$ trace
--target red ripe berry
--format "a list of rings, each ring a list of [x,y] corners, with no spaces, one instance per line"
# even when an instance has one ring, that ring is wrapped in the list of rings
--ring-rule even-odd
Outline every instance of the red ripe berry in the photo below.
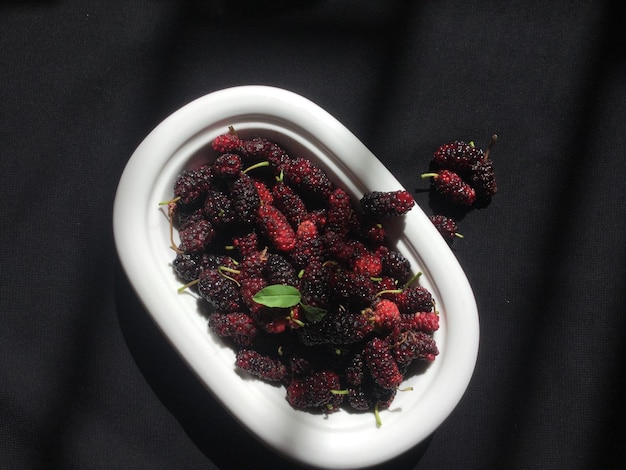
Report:
[[[295,379],[291,381],[287,388],[287,400],[294,408],[306,408],[321,409],[325,411],[333,411],[337,407],[337,403],[341,402],[343,395],[335,394],[333,392],[341,389],[339,376],[334,371],[322,370],[310,374],[304,377]],[[331,405],[332,409],[328,408],[327,405]]]
[[[462,178],[456,173],[449,170],[442,170],[437,173],[427,173],[421,174],[422,178],[432,178],[432,187],[434,191],[446,199],[447,201],[456,205],[467,207],[472,206],[476,200],[476,192],[471,186],[464,182]]]
[[[453,241],[456,237],[463,238],[463,236],[458,233],[458,228],[456,223],[454,219],[443,215],[435,215],[430,217],[431,221],[443,237],[448,241]]]
[[[367,250],[358,250],[351,261],[352,269],[355,273],[362,274],[371,277],[379,277],[383,269],[382,260],[378,254]]]
[[[267,160],[273,168],[276,174],[279,174],[280,172],[291,160],[288,154],[281,146],[276,143],[263,138],[251,138],[253,139],[242,141],[241,149],[242,155],[246,160]]]
[[[233,128],[231,127],[228,132],[217,136],[212,143],[212,147],[215,152],[219,154],[234,152],[241,146],[241,140],[236,134]]]
[[[289,252],[294,249],[296,242],[296,235],[294,230],[283,213],[274,206],[270,204],[264,204],[259,206],[258,211],[258,223],[261,230],[269,239],[276,250],[283,252]]]
[[[264,380],[275,382],[284,380],[287,375],[287,369],[285,365],[277,359],[264,355],[253,349],[243,349],[237,352],[236,359],[236,366],[245,371]]]
[[[215,312],[210,315],[208,323],[211,330],[215,332],[218,336],[230,338],[239,346],[247,347],[252,346],[254,338],[258,335],[258,330],[253,319],[245,313],[241,312],[221,313],[223,312]]]
[[[243,301],[252,314],[253,318],[257,319],[259,314],[264,306],[258,303],[253,300],[254,295],[268,285],[264,278],[260,277],[249,277],[244,279],[239,280],[240,286],[240,294]]]
[[[432,333],[439,329],[439,314],[433,310],[429,312],[417,312],[413,314],[405,314],[401,316],[400,327],[401,330],[406,330],[421,331],[427,333]]]
[[[274,201],[273,196],[271,191],[266,184],[262,181],[257,179],[253,179],[253,181],[257,190],[261,204],[272,204]]]
[[[406,190],[384,192],[378,191],[365,193],[361,199],[360,204],[366,214],[376,217],[381,217],[400,216],[405,214],[415,205],[415,201],[412,195]]]
[[[391,352],[387,343],[384,339],[377,337],[373,337],[365,346],[363,352],[363,356],[370,372],[376,383],[381,387],[387,389],[397,389],[403,380],[403,376],[394,357]]]
[[[310,220],[304,220],[299,225],[296,231],[296,245],[289,255],[294,265],[298,268],[303,269],[308,265],[315,260],[321,261],[323,257],[323,244],[318,232],[317,226]]]
[[[401,320],[401,315],[397,305],[393,301],[386,299],[382,299],[377,302],[373,308],[366,309],[364,312],[369,318],[377,330],[390,331],[400,324]]]

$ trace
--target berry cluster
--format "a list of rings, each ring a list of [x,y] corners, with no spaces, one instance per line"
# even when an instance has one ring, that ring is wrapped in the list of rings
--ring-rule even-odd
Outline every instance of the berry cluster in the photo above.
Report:
[[[429,218],[447,241],[451,242],[457,237],[462,237],[458,232],[457,221],[459,215],[475,208],[487,206],[497,191],[497,187],[493,163],[489,156],[492,145],[496,142],[497,136],[493,135],[485,151],[476,147],[473,142],[456,141],[442,145],[434,153],[431,160],[431,171],[421,174],[422,178],[431,178],[431,194],[436,200],[434,204],[436,213]]]
[[[285,385],[287,401],[295,408],[330,413],[342,408],[376,411],[389,407],[406,375],[412,371],[411,364],[432,362],[439,352],[433,334],[439,327],[439,318],[431,293],[419,283],[419,273],[413,274],[409,260],[391,246],[385,229],[385,221],[408,213],[416,202],[408,191],[367,192],[358,202],[331,180],[320,166],[302,156],[292,156],[277,143],[261,138],[243,139],[231,128],[212,142],[213,162],[182,172],[174,183],[174,199],[166,202],[171,223],[172,247],[176,253],[172,264],[176,273],[185,283],[181,289],[194,289],[206,303],[209,330],[235,348],[237,368],[259,378]],[[175,241],[174,230],[178,230],[179,242]]]

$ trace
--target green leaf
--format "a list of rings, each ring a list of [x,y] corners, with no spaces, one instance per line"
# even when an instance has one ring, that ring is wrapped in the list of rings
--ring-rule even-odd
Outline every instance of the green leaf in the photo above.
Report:
[[[304,312],[305,318],[310,322],[314,323],[319,321],[327,314],[327,310],[322,308],[311,306],[303,304],[300,304]]]
[[[252,298],[255,302],[268,307],[281,308],[288,308],[297,305],[301,300],[301,295],[297,288],[288,285],[276,284],[267,286],[256,293]]]

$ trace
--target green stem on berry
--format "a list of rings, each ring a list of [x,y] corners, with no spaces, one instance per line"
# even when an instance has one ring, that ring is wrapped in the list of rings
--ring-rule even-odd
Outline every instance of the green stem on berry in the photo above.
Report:
[[[459,238],[463,238],[465,237],[461,234],[457,232],[455,232],[454,235],[455,236]]]
[[[229,268],[225,266],[220,266],[217,268],[219,273],[225,278],[230,280],[237,284],[237,286],[240,286],[240,283],[233,277],[226,274],[224,273],[239,274],[240,272],[241,271],[231,268]]]
[[[266,167],[270,165],[269,161],[261,161],[263,162],[259,162],[243,170],[242,173],[247,173],[252,170],[263,167]]]
[[[403,289],[386,289],[388,290],[383,290],[376,293],[375,296],[378,297],[385,294],[398,294],[402,293]]]
[[[411,284],[417,280],[422,276],[422,272],[420,271],[419,271],[404,284],[403,289],[405,289],[411,285]]]
[[[438,173],[434,173],[432,172],[430,173],[425,173],[421,175],[421,178],[425,179],[430,177],[435,178],[437,178],[439,176]]]
[[[331,394],[338,395],[347,395],[349,394],[349,390],[347,389],[335,390],[337,389],[331,389],[330,392]]]
[[[177,293],[181,293],[188,288],[193,286],[199,283],[199,279],[195,279],[195,280],[185,284],[177,289]]]
[[[379,411],[379,403],[378,400],[375,404],[374,408],[374,412],[376,423],[377,428],[379,428],[382,426],[382,422]]]

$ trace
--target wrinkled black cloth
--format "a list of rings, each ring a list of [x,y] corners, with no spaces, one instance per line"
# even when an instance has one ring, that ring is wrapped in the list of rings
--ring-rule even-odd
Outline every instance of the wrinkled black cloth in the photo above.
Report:
[[[0,297],[0,467],[10,469],[283,469],[299,468],[256,442],[210,397],[136,301],[119,267],[112,232],[112,210],[117,184],[128,159],[142,139],[167,115],[203,94],[236,85],[259,84],[284,88],[305,96],[330,112],[356,134],[416,197],[425,213],[433,211],[421,175],[438,145],[460,138],[485,145],[494,132],[500,138],[491,151],[500,189],[488,207],[470,212],[458,222],[463,237],[451,244],[474,289],[481,321],[480,353],[472,381],[459,406],[430,438],[381,469],[565,469],[622,468],[625,456],[625,353],[626,203],[626,48],[619,2],[595,1],[518,2],[346,1],[169,1],[23,0],[0,4],[0,206],[2,246]]]

